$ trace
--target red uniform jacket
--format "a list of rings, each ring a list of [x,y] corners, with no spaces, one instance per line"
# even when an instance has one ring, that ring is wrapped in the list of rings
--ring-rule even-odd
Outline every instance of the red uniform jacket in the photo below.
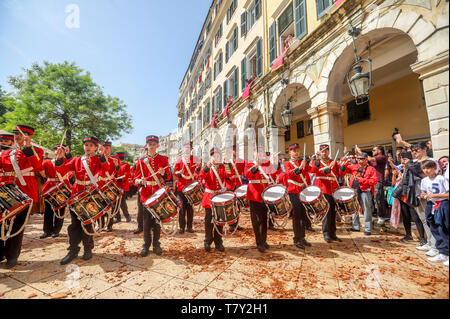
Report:
[[[209,168],[205,165],[199,174],[199,178],[201,182],[204,186],[205,190],[202,202],[202,207],[207,208],[211,208],[211,198],[216,195],[222,190],[219,182],[212,168]],[[220,164],[215,167],[225,189],[226,182],[231,176],[226,171],[224,164]]]
[[[331,173],[327,174],[322,170],[319,169],[327,166],[331,164],[331,160],[328,161],[320,160],[320,167],[315,167],[314,160],[311,167],[311,171],[316,177],[314,185],[320,188],[324,194],[332,195],[333,191],[339,186],[334,178],[332,172],[337,177],[341,175],[339,165],[335,164],[333,168]]]
[[[170,170],[168,166],[168,158],[159,154],[155,154],[153,157],[149,156],[143,159],[138,160],[136,166],[135,174],[133,182],[140,187],[141,193],[141,202],[145,203],[148,198],[153,194],[160,188],[154,177],[151,174],[145,163],[145,160],[148,159],[148,164],[153,170],[157,178],[159,178],[161,185],[164,185],[163,179],[166,180],[170,180],[171,176]],[[159,168],[165,168],[165,174],[164,179],[158,172]],[[143,182],[146,184],[142,186]]]
[[[61,171],[64,173],[57,172],[55,164],[55,160],[52,160],[48,159],[44,161],[42,166],[45,173],[47,179],[43,187],[42,192],[43,193],[44,193],[49,189],[53,187],[61,182],[60,177],[70,190],[72,187],[69,180],[71,173],[71,172],[66,170],[64,167]],[[66,158],[65,161],[67,161]]]
[[[176,162],[174,168],[174,173],[178,178],[178,183],[177,190],[180,191],[186,186],[190,184],[195,181],[198,177],[198,173],[195,172],[200,166],[200,159],[192,155],[188,158],[184,158],[187,164],[187,168],[181,157]],[[191,175],[189,174],[188,167],[191,173],[193,178],[191,178]]]
[[[5,150],[0,155],[0,182],[11,182],[18,186],[20,190],[30,197],[34,202],[38,202],[38,194],[37,183],[34,175],[42,170],[42,164],[34,154],[31,148],[25,148],[22,150]],[[19,168],[23,175],[24,184],[17,178],[11,160],[12,155],[15,159]],[[42,150],[35,148],[41,160],[43,159],[43,152],[40,154]]]
[[[116,183],[115,179],[117,171],[119,168],[120,163],[119,159],[112,156],[108,156],[107,159],[108,165],[106,166],[102,166],[99,172],[98,173],[98,186],[101,187],[107,183],[108,181],[112,180]]]
[[[232,165],[230,168],[230,179],[226,182],[226,186],[228,190],[234,191],[235,189],[243,184],[242,180],[242,176],[244,176],[245,166],[245,161],[242,159],[238,158],[235,160],[233,160],[234,166],[235,164],[236,170]],[[227,166],[226,169],[228,170]],[[236,172],[237,169],[237,174]]]
[[[262,203],[262,193],[270,184],[274,184],[278,175],[280,174],[281,170],[275,170],[274,166],[268,161],[260,166],[269,178],[269,180],[266,179],[259,169],[254,173],[252,173],[251,169],[257,166],[252,162],[247,162],[245,168],[245,176],[249,181],[247,192],[247,199],[253,201]]]
[[[120,167],[118,172],[117,173],[117,177],[116,182],[119,188],[123,190],[124,192],[129,191],[130,187],[130,179],[132,178],[130,166],[128,163],[125,162],[120,164]]]
[[[372,165],[368,165],[363,168],[363,172],[359,175],[361,176],[357,181],[360,185],[361,191],[366,191],[370,190],[374,195],[374,187],[378,181],[378,177],[376,169]],[[350,184],[351,188],[355,180],[361,166],[357,164],[348,164],[340,170],[344,173],[351,173]],[[345,169],[345,171],[342,170]]]
[[[287,177],[288,193],[295,194],[299,194],[300,192],[311,184],[310,177],[308,173],[311,171],[311,168],[307,163],[302,171],[301,169],[301,176],[295,173],[295,169],[300,167],[302,160],[292,160],[284,162],[284,165]],[[304,185],[306,181],[307,185]],[[293,162],[295,165],[294,167]],[[303,180],[302,178],[303,175]]]
[[[72,196],[81,192],[85,190],[86,186],[92,186],[90,179],[83,165],[82,161],[83,155],[82,157],[78,156],[69,160],[65,164],[62,160],[56,160],[56,170],[62,174],[68,171],[73,171],[75,176],[75,182],[72,187]],[[106,169],[109,165],[108,162],[104,156],[94,155],[86,158],[88,166],[91,172],[94,177],[99,173],[102,168]]]

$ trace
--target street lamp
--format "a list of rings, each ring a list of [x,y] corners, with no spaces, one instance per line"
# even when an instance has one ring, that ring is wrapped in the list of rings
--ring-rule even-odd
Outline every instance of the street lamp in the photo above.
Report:
[[[353,27],[350,20],[349,24],[350,26],[348,33],[352,36],[355,61],[350,67],[348,71],[346,76],[348,85],[350,89],[351,94],[355,97],[355,102],[359,105],[364,103],[369,100],[369,91],[371,87],[372,83],[372,64],[371,60],[367,59],[362,59],[357,56],[356,46],[355,41],[355,37],[359,36],[362,29]],[[369,72],[365,73],[362,72],[364,64],[368,66]]]
[[[282,121],[286,129],[289,129],[292,124],[293,117],[293,113],[289,108],[289,104],[286,104],[285,109],[281,114],[282,118]]]

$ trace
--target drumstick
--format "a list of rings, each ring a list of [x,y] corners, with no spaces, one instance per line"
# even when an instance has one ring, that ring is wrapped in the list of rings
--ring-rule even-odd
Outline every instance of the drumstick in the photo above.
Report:
[[[31,147],[35,156],[37,157],[38,161],[40,161],[40,157],[39,157],[30,141]],[[25,137],[25,135],[20,128],[21,127],[17,127],[22,135]]]
[[[67,128],[64,132],[64,134],[62,140],[60,144],[60,147],[63,147],[63,143],[66,136]]]
[[[306,143],[304,143],[304,154],[303,159],[306,160]]]

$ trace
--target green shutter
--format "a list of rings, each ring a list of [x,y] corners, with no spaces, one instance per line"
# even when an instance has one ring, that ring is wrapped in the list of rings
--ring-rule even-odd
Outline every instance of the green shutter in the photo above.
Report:
[[[269,30],[269,58],[270,64],[272,64],[276,58],[277,56],[276,33],[276,21],[275,23],[274,21]]]
[[[226,55],[225,60],[227,64],[229,57],[229,44],[232,42],[228,41],[226,44]]]
[[[212,97],[211,112],[211,117],[214,113],[216,108],[216,103],[215,98],[216,100],[215,96]]]
[[[247,11],[243,11],[245,12],[241,15],[241,37],[245,35],[247,31]]]
[[[332,4],[333,3],[332,0],[316,0],[316,5],[317,19],[319,19],[323,16],[324,16],[327,10]]]
[[[225,107],[227,103],[228,93],[228,80],[225,80],[224,85],[223,83],[224,99],[224,105]]]
[[[219,87],[218,99],[217,103],[218,101],[218,105],[219,113],[223,112],[222,111],[222,87]]]
[[[256,46],[256,72],[258,77],[262,75],[263,71],[263,64],[262,45],[262,39],[260,38],[257,43]]]
[[[236,98],[238,97],[239,81],[239,70],[237,66],[234,72],[234,97]]]
[[[235,52],[237,50],[238,46],[238,27],[236,27],[233,32],[233,52]]]
[[[255,0],[255,11],[256,19],[258,19],[261,13],[261,1],[259,0]]]
[[[295,31],[295,35],[298,40],[306,34],[306,15],[305,0],[295,0],[294,9]]]
[[[247,76],[246,73],[246,57],[244,57],[244,58],[241,62],[241,78],[242,92],[243,92],[246,86],[246,81],[245,81]]]

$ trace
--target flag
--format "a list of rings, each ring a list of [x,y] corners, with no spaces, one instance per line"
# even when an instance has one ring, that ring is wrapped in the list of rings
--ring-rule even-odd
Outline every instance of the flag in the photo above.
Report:
[[[226,116],[227,115],[228,107],[231,105],[232,101],[231,99],[230,102],[229,100],[223,112],[223,116]]]
[[[244,101],[248,98],[250,94],[250,90],[253,83],[254,83],[253,79],[247,86],[244,91],[242,97],[242,101]]]
[[[271,71],[275,71],[276,70],[282,66],[283,66],[284,62],[284,57],[286,54],[289,48],[288,46],[282,53],[281,55],[277,57],[277,58],[273,64],[271,68]]]
[[[215,120],[217,116],[218,112],[216,111],[214,114],[214,115],[210,124],[210,127],[213,128],[215,127]]]
[[[199,79],[199,83],[203,82],[202,81],[202,74],[200,74]]]

